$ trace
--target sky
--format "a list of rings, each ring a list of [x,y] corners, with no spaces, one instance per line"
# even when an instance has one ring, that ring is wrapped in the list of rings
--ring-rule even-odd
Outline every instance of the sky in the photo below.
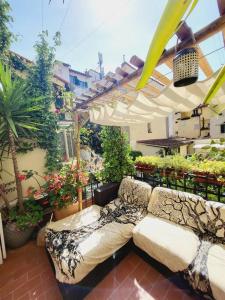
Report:
[[[38,38],[38,34],[43,30],[48,30],[50,43],[55,31],[60,31],[62,44],[57,48],[56,55],[57,59],[68,63],[75,69],[81,71],[92,68],[98,71],[98,52],[103,53],[103,60],[105,71],[115,71],[115,68],[121,64],[125,55],[126,61],[129,61],[132,55],[136,55],[144,60],[146,56],[150,43],[166,3],[166,0],[63,0],[51,0],[50,5],[48,0],[9,0],[12,10],[12,14],[14,21],[10,26],[11,30],[18,35],[17,41],[13,43],[11,49],[20,54],[32,60],[36,57],[33,45]],[[200,0],[192,14],[188,17],[187,22],[194,32],[197,31],[211,22],[219,16],[216,0]],[[200,45],[205,55],[223,46],[222,33],[216,35]],[[225,51],[223,49],[207,56],[209,61],[216,71],[225,61]],[[162,66],[158,69],[165,75],[169,70],[166,66]],[[168,43],[167,48],[169,48],[177,42],[175,37]]]

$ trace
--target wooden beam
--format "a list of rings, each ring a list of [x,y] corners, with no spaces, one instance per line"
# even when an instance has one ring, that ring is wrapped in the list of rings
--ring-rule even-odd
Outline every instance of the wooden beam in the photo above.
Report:
[[[200,43],[214,35],[225,28],[225,15],[223,15],[212,22],[194,34],[194,36],[196,43]],[[166,51],[159,61],[158,64],[159,65],[163,63],[164,63],[170,59],[173,59],[176,47],[175,46]],[[195,42],[194,43],[193,39],[190,39],[185,41],[178,44],[177,47],[177,51],[184,49],[184,48],[194,46]]]
[[[153,77],[158,81],[159,81],[164,84],[166,85],[170,84],[171,80],[170,80],[164,75],[159,72],[160,71],[154,70],[152,76]],[[131,58],[130,62],[135,66],[138,68],[140,68],[144,66],[144,61],[137,56],[135,55]]]
[[[118,74],[123,77],[123,78],[128,76],[130,74],[128,73],[121,68],[119,67],[117,67],[116,70],[116,74]]]
[[[219,32],[225,29],[225,15],[223,15],[218,18],[194,34],[194,35],[196,43],[200,43],[214,35]],[[173,59],[175,51],[175,46],[164,52],[157,65],[160,65],[167,62],[168,61]],[[143,68],[144,67],[141,67],[133,73],[129,75],[121,80],[120,84],[123,84],[128,82],[140,76],[142,72]],[[193,46],[193,39],[182,42],[177,45],[177,49],[178,51],[187,47]],[[88,100],[85,104],[89,102],[93,101],[97,98],[106,93],[108,93],[114,88],[118,86],[113,85],[113,86],[104,91],[100,92],[99,95],[94,96],[92,99]],[[131,57],[131,62],[132,64],[133,60]]]
[[[202,70],[206,76],[206,77],[210,77],[213,73],[213,71],[208,61],[204,55],[200,47],[197,47],[198,52],[199,56],[199,65]]]
[[[149,93],[149,95],[156,96],[160,94],[160,90],[153,86],[149,84],[148,84],[142,89],[145,93]]]
[[[164,75],[159,72],[160,71],[154,70],[152,76],[157,80],[165,85],[167,85],[171,83],[171,80],[169,79]]]
[[[225,1],[223,0],[217,0],[217,3],[220,15],[221,16],[225,15]],[[223,29],[222,32],[224,43],[225,46],[225,29]]]

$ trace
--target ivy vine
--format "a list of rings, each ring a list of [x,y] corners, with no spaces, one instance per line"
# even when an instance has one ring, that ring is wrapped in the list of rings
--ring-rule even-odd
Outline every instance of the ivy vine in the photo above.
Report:
[[[57,132],[58,126],[57,122],[58,118],[55,113],[50,111],[51,106],[54,102],[54,90],[52,81],[53,77],[53,68],[55,56],[55,47],[60,44],[60,34],[57,32],[54,38],[54,46],[50,46],[48,42],[48,31],[44,31],[39,35],[39,39],[35,45],[35,49],[37,54],[35,63],[33,67],[31,67],[28,73],[28,78],[27,82],[28,92],[32,97],[36,97],[43,96],[44,110],[40,113],[35,113],[34,116],[35,120],[42,125],[41,130],[37,131],[37,137],[38,145],[42,148],[47,150],[46,159],[46,166],[49,172],[51,172],[61,167],[61,153],[59,145],[59,140]]]

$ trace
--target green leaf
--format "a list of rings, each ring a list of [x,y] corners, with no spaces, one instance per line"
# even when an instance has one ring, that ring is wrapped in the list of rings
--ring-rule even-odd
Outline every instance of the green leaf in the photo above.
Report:
[[[12,131],[14,135],[18,138],[17,130],[16,129],[15,125],[13,121],[10,117],[7,117],[7,120]]]

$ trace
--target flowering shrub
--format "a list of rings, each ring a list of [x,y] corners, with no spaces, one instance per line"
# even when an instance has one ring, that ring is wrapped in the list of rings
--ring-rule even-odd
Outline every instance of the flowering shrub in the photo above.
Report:
[[[63,166],[58,174],[52,174],[45,177],[46,182],[43,187],[41,191],[48,194],[49,201],[51,206],[55,208],[62,208],[67,206],[72,203],[77,201],[77,189],[87,185],[88,181],[88,174],[81,170],[78,170],[75,164],[68,164]]]

